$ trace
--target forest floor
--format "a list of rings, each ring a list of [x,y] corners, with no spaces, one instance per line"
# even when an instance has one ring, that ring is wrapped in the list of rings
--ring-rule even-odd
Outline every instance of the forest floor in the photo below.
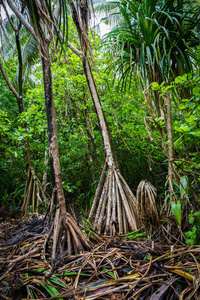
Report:
[[[160,233],[151,238],[138,234],[131,234],[119,237],[98,236],[89,230],[88,236],[93,246],[91,251],[81,254],[67,255],[67,251],[57,256],[56,261],[51,262],[51,246],[45,251],[45,243],[51,224],[47,219],[44,223],[44,216],[36,214],[22,220],[17,214],[8,218],[0,211],[0,299],[72,299],[108,299],[112,300],[127,299],[149,299],[153,300],[176,299],[200,299],[200,246],[187,246],[181,241],[172,242]]]

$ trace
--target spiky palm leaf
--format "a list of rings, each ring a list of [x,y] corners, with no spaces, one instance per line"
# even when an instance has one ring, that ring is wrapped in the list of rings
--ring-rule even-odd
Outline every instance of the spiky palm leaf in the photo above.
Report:
[[[34,84],[34,79],[30,77],[29,76],[30,72],[32,68],[35,64],[37,59],[39,58],[38,51],[38,45],[36,41],[30,34],[26,29],[27,28],[23,27],[20,30],[20,45],[22,53],[22,78],[23,84],[26,82],[30,84],[32,87]],[[5,33],[2,32],[2,50],[4,57],[5,60],[12,58],[17,56],[17,52],[16,39],[15,33],[8,19],[5,19],[3,23]],[[15,87],[17,91],[18,89],[19,64],[18,65],[15,77],[13,79],[13,84]],[[15,28],[17,28],[19,21],[13,13],[10,17],[10,18]],[[6,32],[7,38],[5,35]]]
[[[108,44],[112,43],[115,53],[115,57],[113,62],[113,66],[118,67],[117,72],[121,76],[121,80],[123,85],[127,84],[128,80],[132,75],[135,67],[143,77],[151,82],[154,81],[160,82],[164,80],[168,80],[172,77],[188,72],[192,69],[194,55],[193,47],[199,44],[199,38],[196,33],[195,29],[200,24],[200,20],[198,16],[200,11],[199,6],[191,7],[191,1],[175,1],[171,0],[167,1],[146,0],[141,2],[136,0],[122,0],[118,5],[124,21],[122,25],[113,29],[106,37],[104,44]]]

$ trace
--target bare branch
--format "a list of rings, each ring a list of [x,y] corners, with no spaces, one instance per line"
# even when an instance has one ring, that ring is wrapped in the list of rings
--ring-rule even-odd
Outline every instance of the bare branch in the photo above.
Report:
[[[83,58],[83,53],[81,52],[74,46],[68,41],[68,47],[76,54],[81,58],[82,61]]]

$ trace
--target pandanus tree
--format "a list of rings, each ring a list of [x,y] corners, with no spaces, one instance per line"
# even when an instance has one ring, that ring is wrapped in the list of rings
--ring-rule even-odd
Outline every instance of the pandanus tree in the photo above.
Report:
[[[68,45],[71,50],[75,52],[81,58],[90,93],[95,107],[101,132],[106,160],[95,194],[91,210],[89,216],[89,220],[92,221],[95,213],[94,223],[94,227],[99,233],[103,233],[111,235],[126,233],[130,230],[137,230],[137,222],[135,210],[135,205],[136,199],[125,180],[120,173],[117,161],[112,144],[111,134],[100,100],[100,98],[93,74],[89,59],[88,51],[90,46],[88,35],[89,1],[85,0],[77,2],[69,0],[73,21],[76,26],[79,37],[81,52],[68,42]]]
[[[52,200],[53,198],[57,204],[54,222],[48,236],[47,243],[53,231],[53,237],[52,260],[54,260],[59,249],[67,249],[69,254],[75,251],[75,253],[82,252],[86,249],[90,249],[88,242],[76,223],[66,210],[65,200],[62,182],[61,168],[60,163],[59,156],[57,132],[56,121],[56,113],[53,95],[53,91],[51,69],[50,42],[52,41],[57,28],[58,19],[60,14],[60,9],[64,12],[63,16],[66,16],[66,10],[65,1],[57,1],[54,11],[48,1],[35,1],[33,0],[26,2],[26,6],[30,19],[30,23],[27,21],[18,9],[13,1],[9,0],[7,2],[12,10],[38,43],[42,64],[45,101],[46,113],[47,117],[48,135],[49,152],[51,171],[53,190]],[[62,29],[65,36],[65,28]]]
[[[172,201],[174,196],[173,189],[173,176],[178,175],[174,167],[173,162],[174,157],[173,150],[172,120],[171,107],[171,102],[168,92],[162,99],[157,91],[151,89],[151,85],[154,81],[159,85],[164,81],[167,86],[176,76],[192,71],[195,60],[194,48],[199,44],[199,36],[196,30],[200,24],[199,13],[199,7],[198,3],[194,1],[192,6],[190,1],[176,1],[170,0],[164,1],[146,0],[142,1],[132,0],[123,0],[118,3],[120,12],[119,13],[123,18],[123,23],[113,29],[106,37],[104,42],[108,47],[112,44],[114,49],[111,50],[114,58],[112,65],[118,75],[121,79],[121,83],[124,88],[128,87],[135,72],[139,73],[142,79],[141,83],[143,87],[150,85],[144,93],[150,116],[159,132],[161,137],[164,152],[168,159],[168,184],[170,197]],[[158,125],[157,118],[160,118],[165,124],[165,129]],[[164,138],[167,132],[167,140]]]

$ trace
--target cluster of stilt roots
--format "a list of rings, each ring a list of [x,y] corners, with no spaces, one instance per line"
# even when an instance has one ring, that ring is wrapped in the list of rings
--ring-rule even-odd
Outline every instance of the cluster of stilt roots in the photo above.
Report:
[[[39,206],[39,205],[43,205],[44,207],[48,207],[49,198],[48,194],[45,192],[44,188],[41,183],[37,176],[36,176],[34,168],[30,165],[29,164],[25,189],[24,193],[24,197],[22,206],[22,210],[26,215],[29,211],[29,210],[31,206],[31,212],[33,213],[37,211]]]
[[[66,252],[67,249],[67,254],[70,255],[73,253],[77,254],[79,253],[83,253],[86,249],[86,251],[90,251],[91,249],[89,242],[84,234],[78,226],[76,221],[71,217],[69,213],[65,212],[62,216],[61,211],[59,207],[57,207],[56,212],[52,226],[48,234],[45,244],[45,252],[46,250],[48,245],[51,237],[53,238],[52,253],[52,263],[56,258],[56,254]]]
[[[136,203],[136,199],[129,187],[117,168],[114,167],[110,168],[105,164],[96,192],[91,210],[89,216],[89,221],[92,221],[96,210],[95,218],[93,224],[94,228],[99,234],[103,234],[112,236],[116,234],[123,234],[128,233],[129,230],[133,231],[137,229],[137,224],[135,211]]]

